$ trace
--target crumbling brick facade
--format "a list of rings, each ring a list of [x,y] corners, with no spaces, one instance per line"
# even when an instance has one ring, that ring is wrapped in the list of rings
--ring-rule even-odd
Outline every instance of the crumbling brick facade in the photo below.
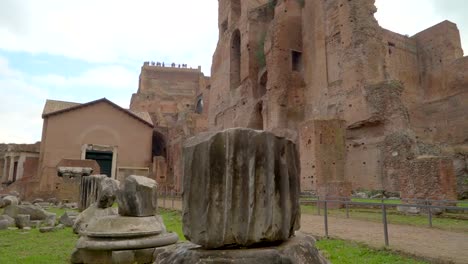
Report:
[[[343,165],[337,175],[343,175],[342,183],[349,182],[352,189],[368,189],[401,192],[401,178],[414,161],[425,152],[423,144],[436,144],[451,154],[464,148],[468,139],[468,123],[464,115],[468,109],[468,57],[463,57],[458,29],[455,24],[445,21],[411,37],[398,34],[381,28],[373,15],[376,11],[374,0],[276,0],[219,0],[219,42],[213,57],[208,124],[210,131],[239,126],[269,130],[299,142],[302,165],[302,191],[318,191],[322,186],[314,180],[327,175],[314,175],[307,167],[323,150],[310,148],[301,141],[309,137],[314,138],[314,132],[301,128],[317,120],[344,120],[344,144],[343,153],[336,153],[336,159],[343,157]],[[446,173],[440,177],[467,177],[464,172]],[[415,177],[421,177],[421,170],[411,170]],[[443,188],[448,194],[453,186],[448,186]],[[344,189],[338,186],[336,190]]]
[[[130,105],[130,110],[149,112],[155,126],[153,138],[153,165],[151,177],[157,180],[162,190],[181,191],[182,175],[182,145],[185,139],[207,129],[207,118],[209,102],[210,79],[203,74],[200,67],[194,69],[177,65],[164,65],[145,62],[141,69],[138,92],[133,94]]]

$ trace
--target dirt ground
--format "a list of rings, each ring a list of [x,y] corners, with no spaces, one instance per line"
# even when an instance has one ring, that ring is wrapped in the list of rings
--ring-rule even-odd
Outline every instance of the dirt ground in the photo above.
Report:
[[[389,224],[388,227],[390,249],[400,251],[404,253],[433,260],[434,262],[451,263],[468,263],[468,235],[465,233],[459,233],[435,229],[436,228],[428,228]],[[379,223],[360,220],[330,217],[328,217],[329,236],[342,239],[362,242],[373,247],[381,248],[385,246],[383,229],[383,224]],[[324,217],[304,214],[301,217],[301,231],[307,233],[317,236],[325,236]]]
[[[446,231],[433,228],[416,227],[404,225],[389,224],[388,227],[390,249],[430,260],[437,263],[457,263],[464,264],[468,263],[468,234]],[[383,227],[381,223],[359,220],[342,218],[328,217],[329,237],[362,242],[374,248],[380,248],[385,246],[384,238]],[[302,214],[301,219],[301,227],[300,231],[317,236],[321,237],[325,236],[324,221],[324,217],[307,214]],[[180,201],[163,200],[159,199],[159,206],[171,209],[181,210],[182,206]]]

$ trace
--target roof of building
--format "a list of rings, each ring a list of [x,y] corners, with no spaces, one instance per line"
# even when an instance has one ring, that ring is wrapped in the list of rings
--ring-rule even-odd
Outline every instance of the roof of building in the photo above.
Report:
[[[153,127],[153,123],[150,116],[148,112],[142,112],[126,109],[125,109],[105,98],[104,98],[82,104],[73,102],[60,101],[54,100],[46,100],[42,116],[44,118],[51,116],[78,109],[97,104],[103,102],[107,103],[118,110],[122,111],[134,118],[152,127]]]
[[[47,99],[43,111],[42,116],[44,116],[55,112],[64,110],[76,106],[81,105],[80,103],[70,102],[55,100],[53,100]]]
[[[40,150],[40,142],[37,142],[33,144],[8,144],[8,148],[7,151],[10,152],[25,152],[38,153]]]

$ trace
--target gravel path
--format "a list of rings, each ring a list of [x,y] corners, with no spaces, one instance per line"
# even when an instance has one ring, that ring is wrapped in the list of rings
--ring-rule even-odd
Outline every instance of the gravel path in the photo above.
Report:
[[[389,224],[388,227],[390,249],[400,251],[412,255],[432,260],[438,263],[453,263],[468,264],[468,234],[446,231],[433,228],[416,227],[404,225],[399,225]],[[329,236],[336,238],[361,242],[376,248],[384,247],[384,241],[383,226],[381,223],[352,219],[329,217],[328,218]],[[324,220],[323,216],[319,216],[307,214],[301,215],[301,231],[316,236],[324,236]],[[161,198],[158,205],[171,209],[181,210],[181,202],[168,200],[164,204]]]
[[[397,250],[409,254],[433,260],[436,262],[455,263],[468,263],[468,234],[446,231],[432,228],[416,227],[404,225],[399,225],[389,224],[388,228],[390,249]],[[375,222],[351,219],[328,217],[329,236],[349,240],[358,241],[377,248],[384,247],[384,241],[383,224]],[[323,216],[319,216],[304,214],[301,217],[301,231],[317,236],[324,236],[324,220]]]

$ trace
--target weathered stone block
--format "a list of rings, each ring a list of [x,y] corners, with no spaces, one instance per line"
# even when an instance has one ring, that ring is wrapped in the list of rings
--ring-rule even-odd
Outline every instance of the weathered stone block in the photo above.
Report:
[[[295,230],[299,230],[300,212],[298,199],[299,195],[299,179],[300,169],[297,149],[293,142],[276,136],[269,132],[246,129],[229,129],[221,132],[201,134],[188,140],[185,145],[184,152],[183,232],[187,239],[206,248],[217,248],[229,245],[249,246],[261,242],[270,242],[286,240],[293,235]]]
[[[18,197],[14,196],[8,195],[10,196],[6,196],[1,200],[3,200],[2,207],[0,207],[1,208],[11,205],[18,205],[19,203]]]
[[[135,252],[132,250],[124,250],[122,251],[113,251],[112,254],[112,263],[115,264],[131,264],[135,263]]]
[[[111,238],[111,239],[82,236],[78,241],[75,248],[82,249],[100,251],[112,251],[125,250],[136,249],[153,248],[165,246],[176,243],[178,240],[177,234],[173,233],[166,233],[164,234],[148,236],[143,236],[131,238]]]
[[[47,217],[47,212],[40,207],[39,206],[31,205],[10,205],[4,209],[4,214],[14,218],[19,214],[21,214],[30,215],[30,219],[33,220],[45,220]]]
[[[203,249],[196,245],[189,243],[181,243],[169,246],[157,248],[154,253],[154,263],[163,264],[177,263],[180,264],[190,264],[194,263],[201,264],[222,264],[226,263],[235,264],[254,264],[258,263],[279,264],[291,263],[298,264],[324,264],[328,263],[315,247],[315,241],[313,237],[298,234],[297,236],[279,245],[268,247],[245,249],[209,250]]]
[[[30,216],[28,215],[18,214],[15,218],[15,222],[17,227],[20,229],[22,229],[26,227],[30,227]]]
[[[138,263],[149,263],[153,262],[153,257],[155,249],[153,248],[150,248],[146,249],[141,249],[135,250],[135,262]]]
[[[86,209],[95,202],[96,202],[99,196],[99,189],[101,185],[101,181],[108,177],[105,175],[93,175],[91,176],[87,176],[81,177],[79,197],[79,204],[78,206],[80,211],[82,211]]]
[[[44,221],[38,220],[31,220],[31,227],[38,229],[40,228],[43,222]]]
[[[47,226],[55,226],[56,222],[56,219],[57,217],[55,213],[49,213],[48,211],[46,219],[44,220],[44,224]]]
[[[8,222],[8,226],[13,226],[15,223],[15,219],[7,215],[0,215],[0,221],[4,220],[4,222],[5,220],[7,224]]]
[[[0,221],[0,230],[4,230],[8,229],[9,226],[10,228],[10,224],[8,220],[3,219],[1,220]]]
[[[73,232],[77,234],[78,234],[85,230],[91,220],[101,217],[106,216],[113,215],[117,215],[117,211],[116,208],[111,207],[103,209],[99,208],[94,204],[89,207],[84,211],[78,215],[73,226]]]
[[[65,226],[68,227],[72,227],[78,215],[78,213],[73,211],[67,211],[60,217],[59,222]]]
[[[119,207],[119,214],[123,216],[133,216],[137,217],[152,216],[156,214],[157,206],[157,183],[152,179],[142,176],[138,176],[132,175],[123,180],[123,185],[118,192],[117,196]]]
[[[98,195],[98,199],[97,203],[99,208],[107,208],[112,206],[116,198],[116,195],[119,188],[119,182],[116,180],[107,177],[103,179],[102,178],[99,188]]]

